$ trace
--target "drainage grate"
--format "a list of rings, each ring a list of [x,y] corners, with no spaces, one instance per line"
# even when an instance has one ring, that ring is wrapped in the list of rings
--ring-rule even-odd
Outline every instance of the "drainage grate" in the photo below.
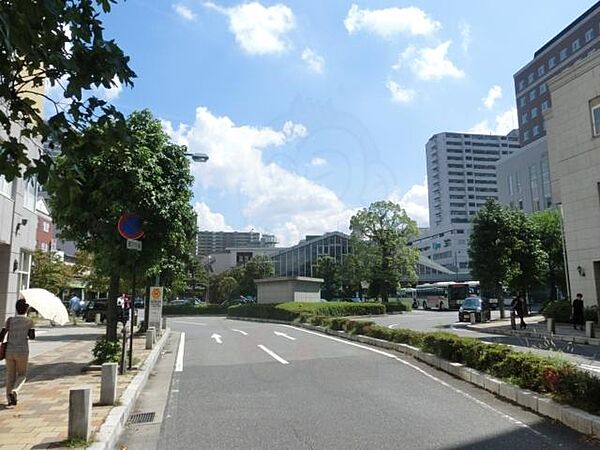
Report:
[[[155,412],[149,412],[145,413],[140,413],[131,415],[128,421],[128,424],[133,424],[150,423],[154,421],[155,416]]]

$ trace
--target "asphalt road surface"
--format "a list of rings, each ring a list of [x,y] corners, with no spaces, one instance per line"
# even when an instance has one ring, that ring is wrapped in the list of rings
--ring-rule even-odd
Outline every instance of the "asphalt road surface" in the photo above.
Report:
[[[165,449],[496,449],[516,448],[537,449],[574,449],[597,448],[583,436],[561,425],[498,399],[487,392],[400,354],[381,350],[290,326],[237,321],[215,317],[171,318],[168,323],[174,331],[170,348],[177,349],[175,358],[162,359],[156,372],[173,371],[156,448]],[[134,450],[142,432],[130,433],[123,443]],[[153,447],[146,441],[143,448]]]

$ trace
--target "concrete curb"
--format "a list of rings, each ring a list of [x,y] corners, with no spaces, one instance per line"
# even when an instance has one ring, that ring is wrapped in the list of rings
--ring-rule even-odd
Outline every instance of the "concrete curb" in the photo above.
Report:
[[[109,414],[100,428],[94,437],[94,442],[86,449],[93,450],[110,450],[115,449],[119,438],[140,394],[148,379],[150,372],[154,367],[167,340],[171,330],[167,327],[162,336],[141,366],[138,374],[132,380],[119,399],[121,405],[112,408]]]
[[[254,318],[230,317],[230,319],[291,325],[358,342],[407,354],[427,364],[488,391],[502,398],[557,421],[581,433],[600,439],[600,416],[596,416],[570,406],[563,405],[545,396],[503,381],[459,363],[454,363],[406,344],[396,343],[361,335],[352,335],[342,331],[338,331],[308,324]]]
[[[588,338],[584,336],[572,336],[557,334],[542,333],[531,331],[511,330],[513,329],[508,330],[504,328],[494,327],[484,328],[471,325],[467,325],[465,329],[481,333],[485,333],[507,335],[519,337],[527,337],[531,338],[555,340],[579,344],[585,344],[589,345],[600,346],[600,338]]]

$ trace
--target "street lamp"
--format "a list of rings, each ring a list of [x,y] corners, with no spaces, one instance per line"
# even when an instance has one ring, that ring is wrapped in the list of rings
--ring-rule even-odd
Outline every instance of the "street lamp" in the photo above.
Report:
[[[185,156],[191,157],[191,159],[195,162],[207,162],[209,158],[208,154],[202,153],[186,153]]]

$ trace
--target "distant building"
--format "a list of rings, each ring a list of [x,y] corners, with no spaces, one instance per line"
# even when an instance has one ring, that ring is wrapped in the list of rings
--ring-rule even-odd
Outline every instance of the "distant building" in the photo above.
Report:
[[[227,249],[244,247],[253,248],[266,248],[275,247],[277,240],[274,235],[261,235],[260,233],[252,231],[247,232],[231,231],[233,232],[217,231],[199,231],[197,235],[196,248],[196,256],[206,256],[217,253],[223,253]]]
[[[546,112],[547,135],[552,187],[554,201],[562,210],[570,295],[572,299],[579,292],[583,293],[586,306],[594,305],[600,294],[600,50],[574,64],[549,81],[548,86],[553,102],[552,108]]]
[[[210,273],[219,274],[229,269],[244,265],[254,257],[259,256],[268,256],[270,257],[282,250],[281,248],[269,247],[259,247],[257,248],[247,247],[241,248],[228,248],[224,251],[219,253],[214,253],[207,256],[201,257]]]
[[[501,159],[507,158],[520,147],[517,130],[512,130],[507,136],[444,132],[434,135],[426,144],[429,210],[429,230],[412,241],[412,245],[419,249],[425,257],[457,274],[457,278],[469,278],[468,242],[471,230],[470,221],[488,199],[498,199],[497,167]]]
[[[54,237],[54,225],[44,198],[38,198],[36,205],[36,213],[38,217],[36,235],[36,249],[46,252],[52,252],[56,251],[56,240]]]

